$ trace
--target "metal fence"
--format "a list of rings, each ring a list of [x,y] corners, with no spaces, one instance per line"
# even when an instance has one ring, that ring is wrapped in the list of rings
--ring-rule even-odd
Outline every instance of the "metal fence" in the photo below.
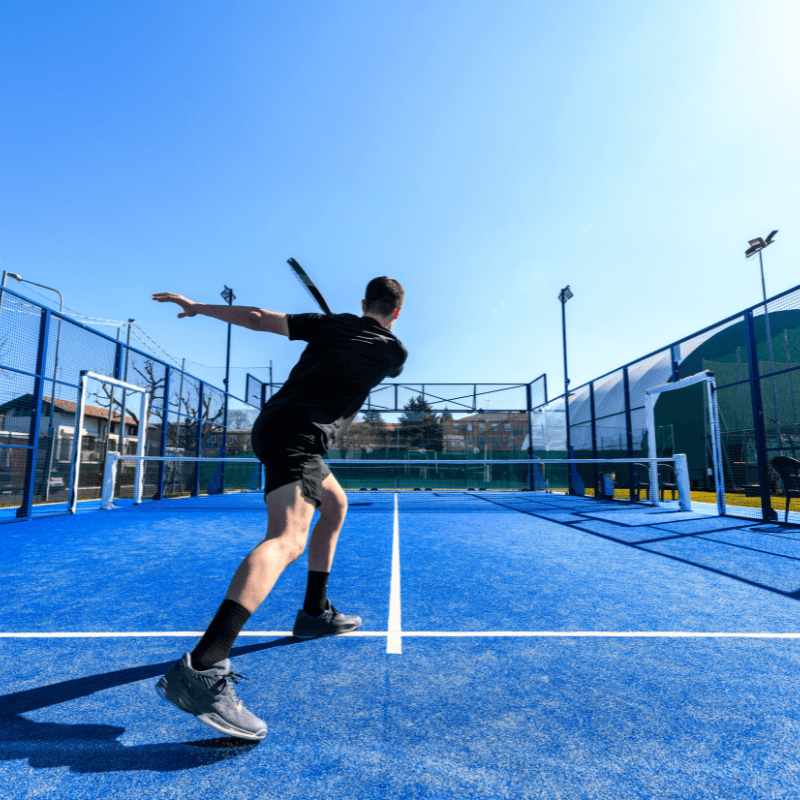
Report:
[[[545,374],[528,383],[415,383],[395,382],[381,383],[371,391],[362,408],[363,417],[353,423],[329,453],[329,458],[386,459],[473,459],[478,454],[491,459],[528,458],[530,437],[530,409],[547,401],[547,382]],[[270,398],[282,384],[267,384],[247,375],[247,398],[253,402]]]
[[[727,513],[769,521],[778,515],[800,523],[800,509],[787,504],[800,488],[773,464],[776,456],[800,457],[800,287],[795,287],[570,391],[567,408],[565,395],[548,401],[545,375],[528,383],[484,384],[383,383],[371,392],[359,420],[331,457],[419,457],[554,458],[566,457],[631,458],[649,456],[644,400],[646,390],[708,370],[716,374]],[[98,381],[92,388],[83,427],[80,501],[99,499],[106,450],[134,451],[143,423],[146,427],[147,454],[210,457],[249,455],[249,430],[256,412],[281,384],[264,384],[249,375],[242,400],[153,356],[4,288],[0,292],[0,521],[66,512],[79,376],[85,369],[145,387],[151,395],[148,419],[142,422],[119,389]],[[658,455],[687,454],[694,500],[713,502],[714,484],[709,415],[703,390],[688,388],[664,394],[656,405],[656,450]],[[385,424],[384,415],[403,415],[401,423]],[[632,469],[627,477],[632,494],[637,489]],[[436,444],[424,446],[434,427]]]
[[[151,396],[148,420],[138,420],[138,403],[124,395],[118,387],[97,380],[91,383],[83,427],[78,501],[99,500],[105,455],[108,449],[134,453],[141,430],[146,432],[146,455],[235,457],[249,448],[249,428],[257,411],[252,405],[146,353],[4,288],[0,292],[0,522],[66,512],[75,426],[76,405],[81,372],[87,370],[146,388]]]
[[[564,394],[532,410],[533,447],[538,456],[555,458],[564,456],[604,458],[648,456],[649,448],[644,407],[645,390],[664,384],[674,382],[706,370],[714,372],[720,418],[723,469],[727,514],[770,521],[778,517],[800,523],[800,506],[787,506],[788,495],[798,496],[800,485],[776,468],[775,457],[800,458],[800,287],[796,287],[626,365],[570,391],[568,413]],[[713,502],[714,484],[709,411],[701,386],[664,394],[656,406],[656,450],[659,457],[685,452],[689,462],[693,499]],[[631,491],[636,492],[635,477],[629,479]]]

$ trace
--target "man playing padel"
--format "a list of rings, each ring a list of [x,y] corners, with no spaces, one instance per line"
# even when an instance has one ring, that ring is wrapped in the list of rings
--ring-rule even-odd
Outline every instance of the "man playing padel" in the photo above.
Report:
[[[255,422],[252,433],[253,451],[266,467],[265,497],[268,515],[266,538],[239,564],[222,604],[193,652],[185,654],[156,684],[162,697],[217,730],[232,736],[260,740],[266,735],[266,725],[238,701],[233,685],[242,676],[232,671],[228,655],[242,627],[266,597],[285,568],[304,552],[314,511],[321,513],[310,536],[308,559],[309,569],[305,602],[294,623],[293,635],[303,639],[350,632],[361,626],[361,617],[339,613],[327,598],[327,581],[347,507],[346,495],[322,458],[348,427],[372,389],[387,377],[399,376],[408,353],[390,330],[402,307],[405,292],[397,281],[383,276],[369,282],[362,305],[363,316],[276,313],[253,307],[200,304],[171,293],[154,293],[153,300],[177,303],[183,310],[177,317],[207,316],[254,330],[279,334],[309,342],[282,388],[267,402]]]

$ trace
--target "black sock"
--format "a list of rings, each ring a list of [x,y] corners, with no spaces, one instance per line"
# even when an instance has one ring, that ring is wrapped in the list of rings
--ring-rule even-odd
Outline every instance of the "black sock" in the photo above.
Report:
[[[207,630],[191,654],[192,665],[195,670],[204,671],[208,669],[214,664],[224,660],[228,657],[234,642],[240,631],[251,615],[245,608],[233,600],[225,599],[222,603]]]
[[[309,571],[306,593],[304,602],[303,611],[308,615],[314,617],[320,616],[325,611],[327,598],[326,589],[329,572]]]

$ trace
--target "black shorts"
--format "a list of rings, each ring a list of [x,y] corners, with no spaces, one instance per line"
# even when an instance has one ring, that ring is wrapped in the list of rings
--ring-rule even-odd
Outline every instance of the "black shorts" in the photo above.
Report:
[[[276,489],[301,480],[302,493],[319,507],[323,496],[322,482],[331,472],[322,459],[326,451],[322,431],[301,414],[290,407],[272,406],[266,405],[255,422],[251,436],[253,451],[266,468],[265,496]]]

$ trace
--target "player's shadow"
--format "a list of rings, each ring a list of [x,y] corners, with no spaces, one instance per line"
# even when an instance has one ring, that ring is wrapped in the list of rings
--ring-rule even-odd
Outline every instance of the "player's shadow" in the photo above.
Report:
[[[0,696],[0,758],[4,760],[27,759],[33,768],[69,767],[73,772],[90,773],[149,770],[160,772],[180,771],[208,765],[246,754],[259,744],[250,740],[222,737],[175,743],[125,746],[117,740],[126,728],[104,724],[69,724],[31,721],[22,714],[85,697],[101,691],[140,681],[157,679],[172,665],[171,661],[118,670],[80,678]],[[277,640],[234,648],[230,655],[235,656],[302,642],[292,637],[285,637]],[[161,703],[156,697],[154,691],[154,702]],[[172,713],[165,705],[165,713]]]

